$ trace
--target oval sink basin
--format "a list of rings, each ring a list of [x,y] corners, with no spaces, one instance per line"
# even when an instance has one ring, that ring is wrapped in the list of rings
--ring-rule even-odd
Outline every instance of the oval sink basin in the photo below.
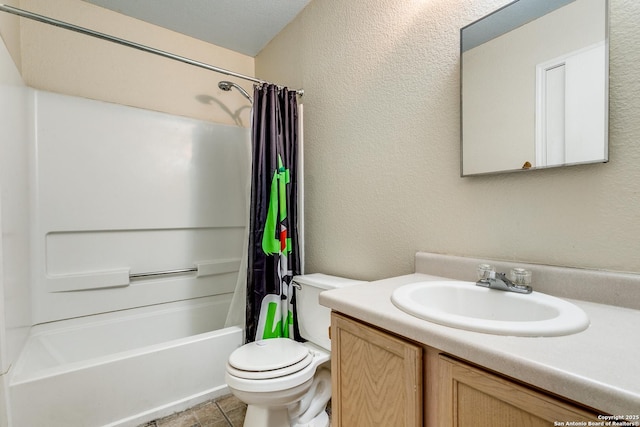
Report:
[[[524,336],[560,336],[579,332],[589,327],[589,319],[582,309],[565,300],[535,291],[530,294],[521,294],[476,286],[474,282],[452,281],[426,281],[401,286],[392,293],[391,299],[394,305],[403,311],[416,317],[446,326],[473,331],[501,335]]]

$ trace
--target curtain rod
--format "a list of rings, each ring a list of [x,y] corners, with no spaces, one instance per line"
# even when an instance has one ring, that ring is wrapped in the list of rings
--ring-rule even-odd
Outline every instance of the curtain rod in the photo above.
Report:
[[[99,32],[45,16],[3,4],[0,4],[0,11],[6,12],[12,14],[72,31],[129,47],[143,51],[212,71],[234,77],[254,82],[260,84],[271,84],[270,82],[252,77],[184,57],[144,45],[140,44]],[[304,93],[303,89],[294,90],[301,97]],[[276,85],[282,88],[282,85]]]

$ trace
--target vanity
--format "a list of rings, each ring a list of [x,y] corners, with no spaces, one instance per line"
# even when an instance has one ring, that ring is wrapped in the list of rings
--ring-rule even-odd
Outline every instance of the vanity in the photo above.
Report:
[[[394,291],[406,285],[422,282],[449,280],[475,281],[477,265],[487,260],[423,253],[417,253],[415,274],[377,281],[322,293],[319,303],[332,309],[332,377],[333,382],[332,425],[348,427],[355,426],[499,426],[640,425],[640,344],[638,328],[640,324],[640,277],[636,275],[537,265],[524,265],[533,272],[533,291],[554,295],[579,307],[588,317],[589,325],[582,331],[559,336],[511,336],[473,331],[443,325],[419,318],[398,308],[390,299]],[[506,271],[523,263],[493,262],[497,271]]]

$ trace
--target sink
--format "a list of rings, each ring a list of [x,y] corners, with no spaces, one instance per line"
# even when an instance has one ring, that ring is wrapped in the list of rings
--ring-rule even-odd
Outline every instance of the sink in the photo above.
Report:
[[[428,321],[455,328],[500,335],[523,336],[559,336],[572,334],[585,330],[590,322],[585,312],[577,306],[565,300],[535,291],[530,294],[521,294],[476,286],[474,282],[452,281],[424,281],[401,286],[392,293],[391,299],[394,305],[406,313]]]

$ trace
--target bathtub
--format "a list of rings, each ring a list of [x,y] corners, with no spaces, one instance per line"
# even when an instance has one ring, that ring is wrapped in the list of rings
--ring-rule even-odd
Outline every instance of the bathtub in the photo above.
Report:
[[[224,378],[226,361],[230,353],[242,344],[242,330],[238,327],[223,327],[231,298],[231,294],[226,294],[54,322],[33,327],[23,350],[11,372],[10,384],[11,426],[16,427],[46,426],[56,427],[136,426],[156,418],[168,415],[209,399],[228,393]]]

